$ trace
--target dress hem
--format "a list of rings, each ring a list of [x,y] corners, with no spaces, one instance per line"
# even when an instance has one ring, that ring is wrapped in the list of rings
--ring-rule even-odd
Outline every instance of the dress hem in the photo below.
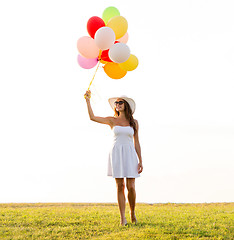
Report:
[[[140,175],[138,176],[117,176],[107,175],[108,177],[119,178],[136,178],[140,177]]]

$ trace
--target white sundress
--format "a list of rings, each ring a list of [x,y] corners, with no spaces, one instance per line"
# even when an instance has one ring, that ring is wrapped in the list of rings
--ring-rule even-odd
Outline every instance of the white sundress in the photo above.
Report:
[[[132,127],[130,126],[114,126],[112,130],[114,134],[114,138],[113,145],[111,149],[109,154],[108,165],[108,171],[107,175],[112,177],[115,178],[125,178],[123,177],[131,178],[135,178],[140,177],[140,174],[138,174],[138,164],[139,160],[134,146],[133,139],[134,131]]]

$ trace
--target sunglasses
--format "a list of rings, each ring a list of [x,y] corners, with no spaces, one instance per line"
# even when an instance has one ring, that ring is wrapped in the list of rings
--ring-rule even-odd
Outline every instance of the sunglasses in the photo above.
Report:
[[[123,101],[115,101],[115,103],[113,104],[117,105],[117,104],[121,105],[125,102]]]

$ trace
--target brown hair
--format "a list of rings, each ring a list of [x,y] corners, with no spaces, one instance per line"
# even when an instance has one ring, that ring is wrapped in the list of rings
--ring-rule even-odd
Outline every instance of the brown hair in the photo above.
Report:
[[[131,127],[133,127],[134,131],[135,134],[137,130],[136,128],[136,124],[134,120],[132,110],[130,106],[127,101],[123,99],[125,106],[124,110],[126,119],[128,120]],[[119,112],[115,109],[117,108],[114,108],[115,114],[115,116],[119,116]]]

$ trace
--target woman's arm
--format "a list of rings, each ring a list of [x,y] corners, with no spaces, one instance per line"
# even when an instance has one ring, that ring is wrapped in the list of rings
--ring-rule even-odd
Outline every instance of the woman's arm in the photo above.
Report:
[[[138,121],[136,120],[135,119],[136,126],[136,130],[134,134],[134,141],[135,149],[137,153],[139,159],[138,168],[138,173],[141,173],[143,170],[142,160],[141,153],[141,149],[139,139],[138,133],[139,127]]]
[[[113,125],[112,118],[113,117],[98,117],[94,115],[90,102],[91,93],[90,91],[86,91],[85,95],[84,95],[86,100],[88,112],[90,119],[91,120],[99,123],[106,124],[111,126]]]

